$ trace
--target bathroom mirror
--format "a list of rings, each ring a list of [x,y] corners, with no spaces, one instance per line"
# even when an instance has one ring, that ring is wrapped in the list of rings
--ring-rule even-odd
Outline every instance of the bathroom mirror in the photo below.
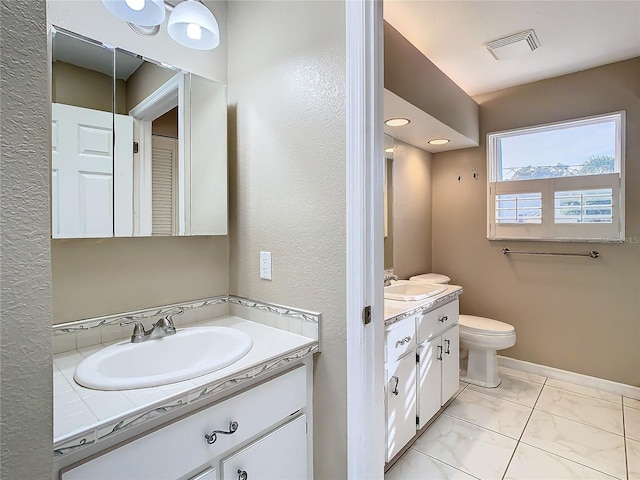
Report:
[[[55,28],[52,40],[52,238],[76,238],[190,235],[227,235],[227,107],[226,86],[155,61]]]
[[[392,207],[393,203],[393,165],[394,143],[392,136],[384,134],[384,180],[383,184],[384,198],[383,209],[384,207],[384,269],[393,269],[393,211]]]

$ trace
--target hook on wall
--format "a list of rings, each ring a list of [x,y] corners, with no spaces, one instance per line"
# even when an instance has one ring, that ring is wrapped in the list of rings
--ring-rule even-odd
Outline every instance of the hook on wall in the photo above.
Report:
[[[459,173],[459,172],[456,173],[457,177],[457,181],[459,182],[461,181],[461,177]]]
[[[475,180],[479,179],[478,178],[478,175],[476,171],[473,168],[472,170],[472,175]]]

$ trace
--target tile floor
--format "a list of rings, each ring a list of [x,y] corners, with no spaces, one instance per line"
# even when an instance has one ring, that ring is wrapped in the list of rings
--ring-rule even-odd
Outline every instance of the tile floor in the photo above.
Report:
[[[640,401],[557,380],[500,367],[502,384],[493,390],[462,383],[455,399],[387,473],[384,480],[428,479],[538,480],[605,479],[640,480]]]

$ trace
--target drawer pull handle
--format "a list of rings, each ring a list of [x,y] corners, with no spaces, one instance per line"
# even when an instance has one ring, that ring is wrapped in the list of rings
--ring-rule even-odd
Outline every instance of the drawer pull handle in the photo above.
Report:
[[[232,434],[236,432],[238,428],[238,422],[232,421],[229,426],[229,431],[219,430],[214,430],[212,433],[204,435],[208,444],[212,444],[216,442],[217,438],[217,434],[221,434],[228,435]]]
[[[402,346],[411,341],[411,337],[409,336],[407,336],[402,339],[396,342],[395,347],[396,348],[398,348],[400,346]]]
[[[391,393],[397,396],[398,395],[399,395],[398,387],[399,381],[399,377],[395,376],[391,376],[391,381],[395,381],[395,386]]]
[[[446,350],[445,352],[446,354],[450,354],[450,340],[446,339],[445,342],[446,346]]]
[[[246,471],[238,469],[238,480],[246,480],[248,479],[248,475]]]
[[[448,317],[449,316],[445,315],[437,320],[442,323],[443,323],[447,321],[448,321]]]
[[[442,361],[443,359],[442,355],[443,351],[443,347],[440,345],[437,346],[438,350],[438,354],[437,359],[438,360]]]

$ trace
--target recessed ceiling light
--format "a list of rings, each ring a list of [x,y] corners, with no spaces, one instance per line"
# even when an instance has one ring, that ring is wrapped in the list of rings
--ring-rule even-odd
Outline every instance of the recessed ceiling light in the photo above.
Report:
[[[390,126],[395,127],[408,125],[410,122],[410,120],[405,118],[391,118],[385,121],[386,126]]]
[[[389,148],[385,148],[384,152],[389,153],[393,153],[393,147],[387,147]]]
[[[441,138],[439,139],[433,139],[428,141],[429,144],[434,145],[443,145],[449,143],[450,141],[449,139]]]

